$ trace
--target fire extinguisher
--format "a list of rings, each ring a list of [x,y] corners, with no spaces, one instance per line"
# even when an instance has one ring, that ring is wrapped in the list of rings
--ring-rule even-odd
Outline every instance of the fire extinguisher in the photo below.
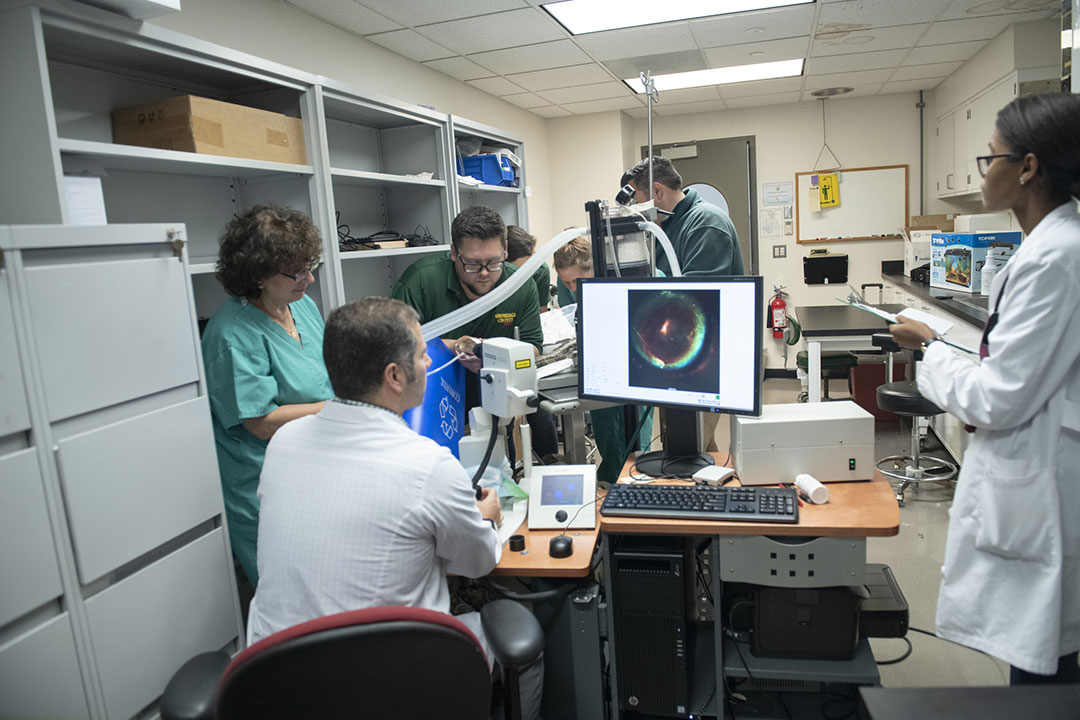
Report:
[[[786,308],[786,303],[783,298],[786,293],[783,292],[784,286],[774,286],[774,295],[769,304],[769,326],[771,327],[774,338],[781,338],[787,325]]]

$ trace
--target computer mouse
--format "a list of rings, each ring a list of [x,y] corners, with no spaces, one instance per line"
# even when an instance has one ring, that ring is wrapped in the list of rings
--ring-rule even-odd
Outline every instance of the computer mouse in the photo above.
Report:
[[[549,545],[549,555],[554,558],[563,558],[570,557],[573,553],[573,541],[572,537],[565,535],[558,535],[551,538]]]

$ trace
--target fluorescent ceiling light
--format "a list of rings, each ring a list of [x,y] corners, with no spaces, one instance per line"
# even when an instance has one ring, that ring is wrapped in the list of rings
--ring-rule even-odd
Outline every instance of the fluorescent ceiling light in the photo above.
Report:
[[[659,91],[671,90],[703,86],[727,84],[768,79],[797,76],[802,75],[804,59],[797,59],[726,67],[654,76],[655,87]],[[646,91],[639,77],[623,80],[637,93],[642,94]]]
[[[654,0],[566,0],[541,5],[573,35],[616,29],[772,8],[811,3],[816,0],[669,0],[665,3]]]

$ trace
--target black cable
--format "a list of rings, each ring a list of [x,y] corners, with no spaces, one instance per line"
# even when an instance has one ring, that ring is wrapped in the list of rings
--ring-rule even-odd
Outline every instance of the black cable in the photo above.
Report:
[[[472,480],[472,484],[474,488],[477,500],[480,500],[482,496],[482,490],[478,484],[490,460],[497,437],[498,430],[500,426],[500,419],[492,414],[491,418],[492,424],[492,428],[488,443],[482,460]]]
[[[853,686],[847,695],[840,696],[836,699],[827,701],[821,705],[820,710],[822,717],[826,720],[845,720],[856,715],[857,711],[857,706],[854,701],[855,687]],[[839,703],[851,703],[849,709],[843,715],[833,715],[826,710],[831,706],[841,704]]]
[[[715,681],[712,686],[703,703],[701,704],[700,709],[697,715],[702,716],[704,715],[717,689]]]
[[[598,494],[595,499],[580,506],[575,513],[565,525],[561,534],[559,535],[565,535],[570,526],[582,510],[590,505],[594,505],[602,499]]]
[[[907,644],[907,650],[899,657],[894,659],[882,661],[876,661],[876,664],[880,666],[896,664],[908,658],[913,653],[913,646],[910,640],[906,637],[899,638]]]

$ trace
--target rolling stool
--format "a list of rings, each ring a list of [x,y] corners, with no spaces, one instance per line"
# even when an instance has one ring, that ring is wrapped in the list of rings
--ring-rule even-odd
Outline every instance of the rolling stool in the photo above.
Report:
[[[900,480],[895,489],[896,500],[903,506],[905,488],[910,484],[924,482],[934,482],[952,479],[957,475],[958,469],[954,463],[939,458],[920,455],[918,418],[942,414],[942,410],[921,395],[915,381],[897,381],[883,384],[877,388],[877,404],[880,409],[899,415],[912,417],[911,453],[884,457],[877,461],[876,467],[883,475]],[[891,377],[892,353],[901,350],[888,333],[873,335],[872,343],[890,353],[889,369]],[[925,464],[930,460],[934,464]]]

